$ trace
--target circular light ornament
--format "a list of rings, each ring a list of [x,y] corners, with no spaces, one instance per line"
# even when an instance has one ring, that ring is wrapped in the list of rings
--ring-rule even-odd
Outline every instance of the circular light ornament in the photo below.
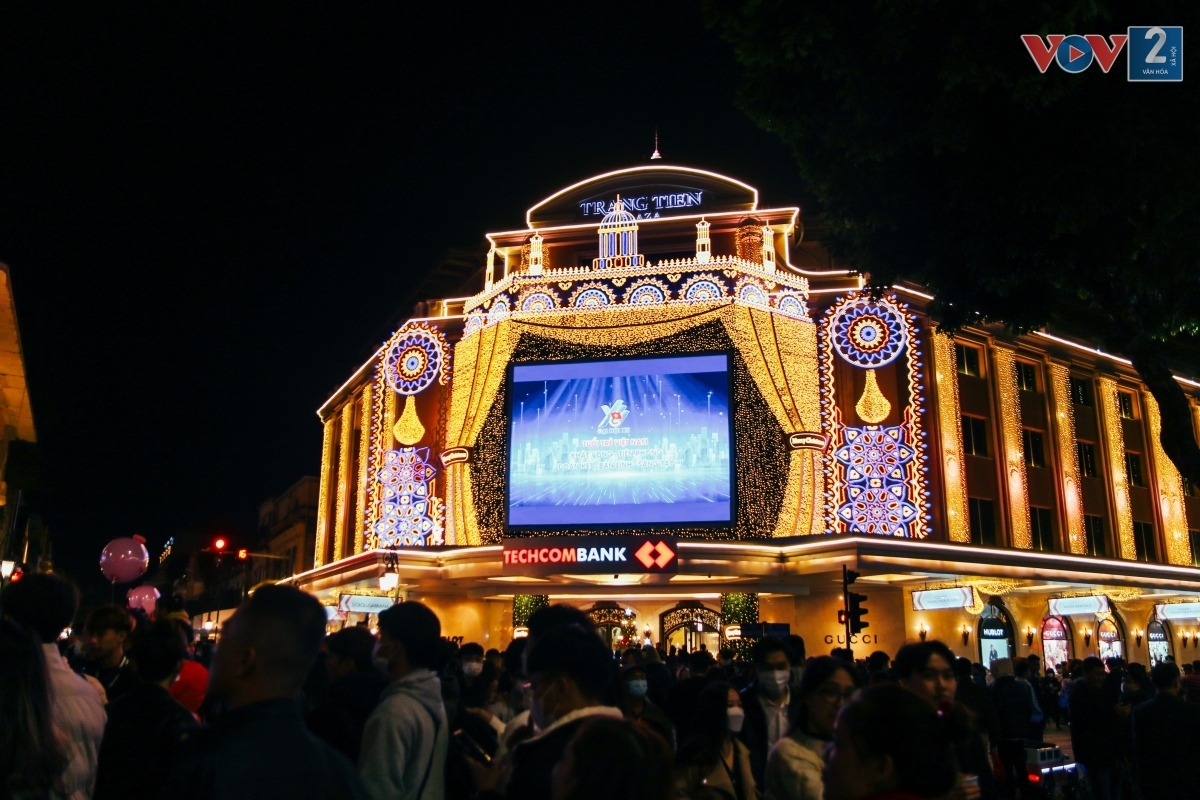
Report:
[[[890,304],[882,301],[874,302],[867,298],[862,298],[844,306],[835,313],[830,325],[835,351],[846,361],[855,366],[872,369],[889,364],[899,356],[907,342],[905,323],[899,311]]]
[[[446,359],[445,344],[440,334],[426,328],[415,326],[400,330],[385,356],[385,375],[390,386],[399,394],[409,396],[419,393],[430,385],[441,375]]]

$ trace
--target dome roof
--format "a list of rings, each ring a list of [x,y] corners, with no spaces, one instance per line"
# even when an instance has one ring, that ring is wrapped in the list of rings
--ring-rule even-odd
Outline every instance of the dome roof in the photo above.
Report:
[[[607,213],[603,218],[600,225],[600,230],[613,229],[621,229],[636,228],[636,219],[633,214],[626,211],[623,203],[618,195],[614,204],[613,210]]]

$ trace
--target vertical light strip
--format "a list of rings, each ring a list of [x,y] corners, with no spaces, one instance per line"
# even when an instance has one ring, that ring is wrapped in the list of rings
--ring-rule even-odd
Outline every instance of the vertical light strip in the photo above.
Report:
[[[1119,557],[1126,559],[1136,559],[1128,482],[1125,460],[1125,453],[1122,421],[1120,417],[1116,383],[1111,378],[1098,378],[1097,383],[1102,419],[1105,431],[1108,467],[1114,501],[1114,513]]]
[[[941,431],[941,446],[946,505],[946,523],[948,540],[958,542],[970,542],[967,486],[961,422],[961,413],[955,344],[949,336],[934,332],[933,339],[938,414]]]
[[[1013,351],[1005,348],[994,347],[994,358],[996,369],[995,380],[999,397],[1001,434],[1004,461],[1005,479],[1008,494],[1011,526],[1011,545],[1018,548],[1033,549],[1027,487],[1027,477],[1022,434],[1019,391],[1017,386],[1015,356]]]
[[[367,503],[367,489],[370,473],[370,436],[372,412],[372,387],[368,383],[363,390],[361,405],[359,451],[359,468],[356,513],[353,520],[354,532],[354,555],[363,551],[366,520],[368,514]]]
[[[1188,566],[1193,563],[1185,511],[1182,479],[1174,464],[1166,455],[1160,442],[1161,430],[1161,417],[1156,401],[1147,390],[1143,395],[1146,421],[1154,458],[1155,478],[1161,511],[1168,560],[1170,564]]]
[[[336,494],[334,544],[334,559],[338,560],[346,556],[344,546],[347,529],[349,505],[347,495],[350,467],[350,453],[353,430],[353,416],[354,404],[352,400],[343,407],[341,415],[341,431],[339,451],[339,461]]]
[[[381,445],[381,454],[393,449],[395,443],[393,429],[396,423],[397,399],[396,391],[391,390],[389,386],[386,390],[384,429],[381,433],[382,438]]]
[[[327,536],[329,486],[333,479],[330,460],[333,443],[335,418],[331,417],[324,422],[322,455],[316,527],[314,562],[314,567],[322,566],[325,562],[325,548]]]
[[[1049,364],[1052,403],[1055,417],[1061,480],[1067,526],[1067,541],[1070,552],[1074,554],[1086,554],[1087,550],[1083,521],[1083,508],[1073,402],[1070,392],[1069,368],[1060,364]]]

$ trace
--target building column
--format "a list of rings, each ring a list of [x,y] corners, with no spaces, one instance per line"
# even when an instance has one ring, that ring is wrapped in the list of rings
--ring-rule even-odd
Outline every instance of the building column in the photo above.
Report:
[[[1048,367],[1053,420],[1058,452],[1060,487],[1063,499],[1063,511],[1059,518],[1065,518],[1066,539],[1070,554],[1087,554],[1087,545],[1084,530],[1082,493],[1073,402],[1071,395],[1069,370],[1066,365],[1051,363]]]
[[[970,530],[967,485],[962,434],[962,422],[955,345],[950,336],[934,332],[932,339],[934,360],[936,401],[940,431],[942,470],[945,498],[947,539],[956,542],[970,542]]]
[[[345,556],[345,542],[348,529],[349,505],[350,455],[352,439],[354,402],[351,400],[343,406],[341,414],[339,451],[335,506],[335,522],[333,560],[337,561]]]
[[[333,476],[330,462],[333,448],[335,422],[336,418],[332,416],[324,422],[323,439],[315,540],[314,567],[322,566],[325,562],[326,541],[328,536],[329,516],[328,512],[330,487],[333,480]]]
[[[1166,455],[1161,444],[1161,417],[1156,401],[1149,391],[1143,391],[1143,398],[1148,436],[1153,456],[1153,482],[1158,496],[1167,561],[1173,565],[1192,566],[1192,556],[1185,510],[1182,479],[1176,467]]]
[[[1134,541],[1128,479],[1126,469],[1123,427],[1119,411],[1118,390],[1114,380],[1106,377],[1097,378],[1097,393],[1100,405],[1100,418],[1104,440],[1110,491],[1113,502],[1114,529],[1119,557],[1125,559],[1136,560],[1136,549]]]
[[[999,404],[1000,441],[1002,450],[1004,483],[1008,498],[1011,546],[1024,549],[1033,549],[1028,496],[1026,466],[1024,454],[1019,391],[1016,378],[1015,352],[1010,349],[996,346],[993,350],[995,369],[995,384],[997,388]]]
[[[354,533],[354,555],[364,551],[364,536],[367,514],[367,489],[370,478],[370,435],[372,408],[372,388],[369,383],[363,390],[359,420],[360,430],[359,452],[358,459],[359,463],[358,488],[356,499],[356,513],[353,519]]]

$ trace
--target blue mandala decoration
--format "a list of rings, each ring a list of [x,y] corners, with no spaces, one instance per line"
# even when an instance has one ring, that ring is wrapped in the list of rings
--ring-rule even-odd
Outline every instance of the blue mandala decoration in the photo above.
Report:
[[[669,298],[670,294],[667,286],[659,281],[651,279],[635,282],[625,294],[624,302],[628,305],[653,305],[665,303]]]
[[[530,291],[523,295],[519,305],[521,312],[538,312],[552,310],[558,308],[558,299],[551,293],[543,289],[539,289]]]
[[[504,295],[499,295],[493,301],[488,314],[488,324],[494,324],[509,317],[510,311],[508,297]]]
[[[802,297],[793,292],[781,292],[777,295],[775,307],[782,313],[788,316],[803,319],[808,318],[808,309]]]
[[[742,302],[750,304],[764,307],[768,305],[768,297],[762,286],[756,281],[748,280],[741,283],[737,290],[737,296]]]
[[[717,300],[722,299],[725,295],[725,288],[721,282],[712,275],[698,275],[687,282],[683,288],[682,295],[685,300],[695,302]]]
[[[468,335],[482,328],[485,322],[485,315],[478,311],[474,311],[468,315],[465,325],[464,331],[464,335]]]
[[[844,306],[835,313],[829,325],[834,349],[846,361],[855,366],[873,369],[889,364],[898,357],[905,347],[907,339],[905,322],[899,311],[886,302],[873,302],[868,298],[861,298]]]
[[[373,529],[379,540],[379,547],[425,546],[429,535],[434,532],[436,525],[430,513],[429,481],[438,473],[428,460],[429,448],[405,447],[386,452],[384,465],[375,476],[382,489],[382,516]]]
[[[615,299],[611,290],[601,284],[585,284],[574,293],[571,302],[573,308],[601,308],[614,303]]]
[[[911,535],[910,525],[918,520],[919,512],[909,495],[908,472],[917,452],[906,440],[906,434],[902,427],[861,426],[844,428],[845,443],[833,453],[841,472],[845,487],[844,501],[837,509],[837,518],[846,524],[849,532],[907,537]]]
[[[441,375],[447,360],[445,340],[440,333],[426,327],[409,326],[398,332],[385,354],[384,367],[387,383],[398,393],[404,395],[414,395],[422,391]]]

